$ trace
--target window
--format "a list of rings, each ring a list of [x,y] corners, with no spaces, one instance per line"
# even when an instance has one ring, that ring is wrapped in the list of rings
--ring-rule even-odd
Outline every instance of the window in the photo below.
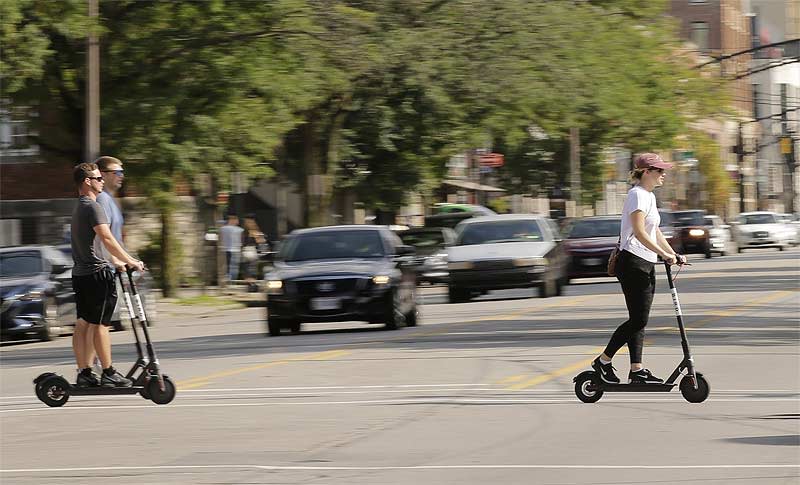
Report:
[[[706,4],[707,2],[707,0],[689,0],[689,4],[692,5],[697,5]]]
[[[704,53],[708,52],[709,48],[709,28],[707,22],[691,22],[690,27],[690,39],[698,48],[698,50]]]
[[[38,114],[29,106],[12,106],[8,100],[2,99],[0,103],[0,154],[4,155],[3,160],[11,160],[15,157],[37,155],[39,150],[35,142],[38,133],[32,128],[31,122]]]

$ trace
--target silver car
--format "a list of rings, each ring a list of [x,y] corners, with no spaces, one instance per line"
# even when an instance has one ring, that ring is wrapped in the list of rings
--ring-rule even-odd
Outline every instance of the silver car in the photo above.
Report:
[[[456,228],[457,238],[455,244],[447,248],[448,266],[450,277],[448,284],[448,293],[451,302],[464,302],[475,296],[491,290],[536,287],[541,297],[560,295],[567,280],[568,259],[561,243],[562,239],[554,222],[539,216],[523,214],[507,214],[473,218],[460,222]]]

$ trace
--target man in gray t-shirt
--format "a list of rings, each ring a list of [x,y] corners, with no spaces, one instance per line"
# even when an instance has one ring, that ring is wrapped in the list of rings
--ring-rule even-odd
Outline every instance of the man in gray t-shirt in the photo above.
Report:
[[[114,275],[107,262],[96,254],[93,241],[98,237],[120,266],[118,270],[124,270],[126,266],[140,271],[144,271],[144,264],[129,255],[118,243],[111,232],[105,212],[96,201],[96,196],[103,191],[103,179],[96,165],[91,163],[81,163],[73,169],[73,178],[79,193],[79,200],[72,217],[71,234],[72,255],[74,262],[72,280],[75,297],[77,320],[73,336],[73,347],[79,371],[76,386],[130,387],[133,383],[116,370],[112,365],[109,327],[117,297]],[[91,368],[92,349],[96,351],[103,368],[102,377],[95,376]]]

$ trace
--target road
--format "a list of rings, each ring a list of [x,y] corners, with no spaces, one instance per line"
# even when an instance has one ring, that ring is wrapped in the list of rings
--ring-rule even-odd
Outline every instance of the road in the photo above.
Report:
[[[676,281],[697,367],[711,381],[711,395],[704,404],[689,404],[679,392],[606,394],[597,404],[583,404],[574,395],[572,378],[587,366],[627,314],[618,284],[612,279],[581,280],[567,288],[564,296],[547,299],[531,298],[532,291],[495,292],[470,303],[448,305],[442,288],[424,288],[421,326],[388,331],[358,323],[306,325],[300,336],[263,337],[263,308],[220,309],[215,307],[162,305],[153,333],[164,370],[178,383],[178,395],[170,405],[158,406],[137,396],[73,397],[63,408],[48,408],[34,397],[31,379],[47,369],[74,376],[69,337],[50,342],[2,346],[0,376],[0,482],[4,484],[138,484],[402,484],[466,484],[715,483],[798,484],[800,474],[800,249],[783,252],[764,250],[708,260],[694,257]],[[646,340],[645,364],[665,378],[681,359],[680,343],[663,269],[659,267],[658,286]],[[124,368],[134,359],[131,332],[113,333],[115,360]],[[627,355],[619,354],[614,362],[621,376],[627,372]]]

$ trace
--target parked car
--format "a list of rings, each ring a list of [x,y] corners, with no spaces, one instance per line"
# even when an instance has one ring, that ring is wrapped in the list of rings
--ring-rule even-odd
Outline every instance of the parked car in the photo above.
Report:
[[[417,272],[417,282],[435,284],[448,282],[449,277],[446,248],[454,243],[456,238],[455,232],[451,229],[446,227],[441,228],[433,227],[419,227],[397,232],[404,244],[414,247],[415,253],[414,266]]]
[[[764,211],[740,213],[734,226],[734,238],[737,244],[737,249],[739,253],[748,248],[771,247],[776,247],[782,251],[791,244],[786,225],[781,222],[776,213]]]
[[[548,297],[560,294],[567,281],[567,271],[568,261],[555,223],[542,217],[522,214],[509,214],[471,218],[461,222],[456,228],[457,238],[455,244],[447,249],[450,278],[448,285],[448,294],[451,302],[464,302],[479,294],[498,289],[538,287],[540,297]]]
[[[703,254],[707,258],[711,258],[713,250],[709,232],[706,226],[704,218],[706,214],[704,210],[686,210],[672,212],[675,226],[681,239],[682,249],[682,254]]]
[[[682,238],[680,236],[680,230],[675,227],[675,221],[672,212],[664,209],[659,209],[659,212],[661,220],[659,228],[667,241],[676,253],[683,254]]]
[[[621,214],[613,216],[599,216],[576,219],[569,224],[567,235],[564,241],[564,248],[569,257],[569,267],[568,274],[569,278],[593,277],[608,276],[607,272],[608,258],[611,252],[620,239]]]
[[[21,246],[0,248],[0,335],[4,338],[35,338],[46,342],[61,334],[67,326],[75,326],[74,302],[74,295],[71,282],[71,260],[66,259],[58,250],[50,246]]]
[[[269,335],[278,336],[286,328],[297,334],[303,322],[333,322],[359,320],[371,323],[384,323],[387,329],[396,329],[399,325],[414,326],[418,320],[416,297],[416,273],[410,257],[414,252],[413,247],[406,245],[387,226],[367,225],[345,225],[296,230],[287,236],[275,258],[273,270],[266,275],[267,299],[267,328]]]
[[[724,223],[720,217],[715,215],[706,215],[704,218],[705,225],[708,230],[712,251],[719,253],[722,257],[733,251],[734,241],[730,230],[730,226]]]

